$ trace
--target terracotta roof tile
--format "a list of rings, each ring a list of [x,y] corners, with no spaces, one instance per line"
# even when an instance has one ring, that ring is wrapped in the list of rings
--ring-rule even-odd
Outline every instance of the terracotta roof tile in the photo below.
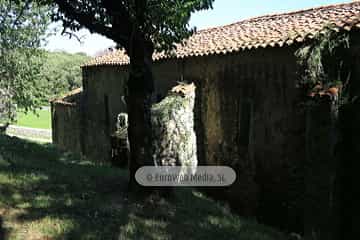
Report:
[[[50,102],[66,105],[75,105],[77,104],[73,102],[77,95],[82,93],[83,90],[81,86],[80,88],[75,89],[67,93],[61,97],[59,98],[51,99]]]
[[[337,26],[338,30],[343,29],[349,31],[354,28],[360,28],[360,2],[356,1],[349,3],[326,6],[282,14],[268,15],[249,19],[228,25],[199,31],[185,41],[184,45],[178,44],[176,49],[173,54],[169,55],[162,53],[155,53],[153,56],[154,61],[169,58],[183,58],[193,56],[200,56],[216,54],[224,54],[247,49],[271,47],[287,45],[290,45],[296,42],[301,42],[312,38],[326,26],[331,25]],[[118,50],[104,56],[96,57],[83,66],[120,65],[128,65],[129,59],[124,50]]]

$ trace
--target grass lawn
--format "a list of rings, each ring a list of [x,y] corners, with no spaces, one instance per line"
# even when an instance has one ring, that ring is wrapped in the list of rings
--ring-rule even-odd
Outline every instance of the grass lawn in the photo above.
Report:
[[[145,199],[129,194],[126,189],[127,181],[127,173],[122,170],[111,168],[107,166],[97,166],[87,162],[81,161],[77,157],[57,151],[52,145],[35,143],[13,137],[0,135],[0,240],[17,240],[24,239],[29,240],[92,239],[96,240],[129,239],[213,239],[278,240],[285,239],[284,235],[270,228],[242,218],[232,214],[227,207],[208,198],[193,189],[175,189],[172,196],[165,199],[157,195],[153,195]]]
[[[18,111],[17,116],[17,122],[13,124],[20,126],[35,128],[46,129],[51,129],[51,115],[49,107],[44,109],[38,110],[37,111],[35,115],[33,112],[29,112],[26,114],[20,110]]]

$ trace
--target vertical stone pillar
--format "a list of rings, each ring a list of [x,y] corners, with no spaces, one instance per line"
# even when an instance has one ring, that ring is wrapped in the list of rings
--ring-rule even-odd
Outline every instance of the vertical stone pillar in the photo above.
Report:
[[[358,226],[358,219],[360,212],[360,187],[359,189],[360,176],[359,172],[360,166],[360,100],[356,99],[355,101],[346,104],[341,108],[340,115],[340,123],[342,136],[340,145],[341,159],[341,163],[340,167],[341,171],[341,207],[340,205],[341,213],[341,239],[357,239],[360,234],[360,230]]]
[[[166,98],[159,103],[152,106],[152,114],[153,142],[154,146],[153,156],[156,166],[174,166],[176,165],[196,168],[197,164],[196,143],[196,136],[194,130],[194,115],[195,93],[195,84],[181,84],[174,87]]]
[[[338,239],[339,230],[338,197],[338,177],[339,172],[338,161],[335,150],[338,139],[337,127],[338,111],[338,104],[336,98],[330,95],[317,95],[310,100],[307,110],[306,131],[306,152],[305,169],[304,222],[304,229],[305,239],[318,240],[327,240]]]

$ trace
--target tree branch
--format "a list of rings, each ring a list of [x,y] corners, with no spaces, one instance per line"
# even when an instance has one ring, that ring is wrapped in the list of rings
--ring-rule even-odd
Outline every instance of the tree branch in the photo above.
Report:
[[[102,0],[107,13],[112,17],[111,20],[113,27],[114,28],[121,29],[125,32],[127,36],[130,36],[132,27],[131,26],[131,21],[128,9],[122,4],[118,1],[108,0]]]
[[[10,12],[12,6],[12,2],[10,1],[8,5],[5,13],[2,13],[3,18],[1,22],[0,23],[0,31],[2,31],[3,27],[4,24],[9,16],[9,12]]]
[[[89,12],[84,12],[75,8],[69,3],[63,0],[54,0],[57,4],[61,12],[65,13],[65,16],[72,21],[76,21],[82,26],[88,28],[90,31],[98,33],[107,37],[113,40],[121,45],[125,48],[128,48],[129,43],[129,39],[125,30],[120,28],[118,29],[114,29],[114,26],[110,27],[107,26],[103,23],[99,23],[93,14]]]
[[[21,9],[17,17],[14,22],[13,27],[19,24],[20,19],[24,13],[25,10],[27,10],[30,4],[31,0],[27,0],[24,5]]]
[[[83,43],[82,38],[83,40],[84,36],[79,36],[76,34],[72,32],[66,31],[66,28],[64,28],[61,34],[61,35],[65,35],[69,36],[70,39],[74,37],[81,45]]]

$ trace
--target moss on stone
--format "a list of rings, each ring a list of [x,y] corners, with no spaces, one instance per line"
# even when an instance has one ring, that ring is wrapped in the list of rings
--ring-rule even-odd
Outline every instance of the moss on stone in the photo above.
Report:
[[[183,95],[172,91],[166,98],[152,107],[152,121],[154,144],[154,158],[157,165],[174,166],[174,165],[189,166],[197,166],[196,147],[196,140],[195,133],[193,128],[194,124],[193,107],[194,109],[195,93],[193,90]]]

